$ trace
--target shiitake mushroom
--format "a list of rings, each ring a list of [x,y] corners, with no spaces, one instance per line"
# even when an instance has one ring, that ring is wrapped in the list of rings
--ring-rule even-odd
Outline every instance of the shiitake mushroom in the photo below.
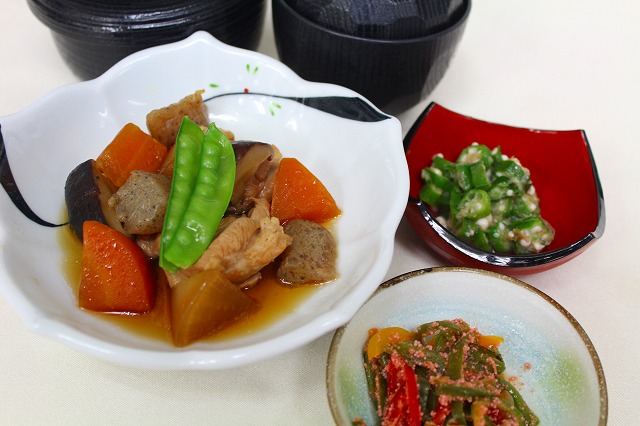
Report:
[[[272,180],[282,155],[272,144],[254,141],[237,141],[232,144],[236,158],[236,174],[234,188],[227,212],[233,214],[244,214],[254,206],[253,198],[266,198],[270,201],[270,196],[272,184]]]
[[[124,234],[128,235],[116,218],[114,208],[110,207],[108,201],[117,189],[112,183],[97,170],[94,159],[90,159],[80,164],[69,173],[65,185],[65,199],[70,227],[73,233],[82,241],[83,235],[82,227],[85,221],[96,221],[108,225]]]

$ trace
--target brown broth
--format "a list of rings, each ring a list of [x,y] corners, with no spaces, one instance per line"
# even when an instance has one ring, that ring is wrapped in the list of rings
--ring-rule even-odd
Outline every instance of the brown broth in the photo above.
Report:
[[[210,342],[229,340],[255,332],[265,328],[292,311],[315,292],[318,286],[287,286],[280,283],[275,277],[274,268],[269,266],[262,270],[263,279],[251,289],[247,290],[246,294],[259,302],[262,307],[252,315],[228,326],[203,340]],[[166,281],[161,279],[158,282],[155,306],[151,312],[139,315],[128,315],[91,313],[111,322],[128,331],[144,337],[165,342],[172,344],[170,325],[170,290]],[[62,227],[60,234],[60,242],[63,252],[63,274],[74,292],[77,296],[81,275],[81,243],[72,232],[69,227]]]

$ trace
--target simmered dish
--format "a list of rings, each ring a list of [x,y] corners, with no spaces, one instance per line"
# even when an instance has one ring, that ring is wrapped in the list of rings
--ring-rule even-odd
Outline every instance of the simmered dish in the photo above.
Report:
[[[99,156],[81,163],[67,177],[65,197],[71,230],[82,243],[82,270],[78,294],[81,309],[110,314],[144,315],[153,310],[159,295],[167,293],[172,340],[176,346],[185,346],[256,312],[262,306],[246,292],[261,281],[265,272],[274,270],[281,285],[292,286],[327,283],[337,278],[337,242],[326,225],[341,213],[329,191],[306,166],[294,158],[283,157],[276,145],[254,141],[236,141],[233,133],[208,122],[208,115],[199,91],[176,103],[148,113],[146,132],[131,122],[126,124]]]
[[[503,339],[497,336],[483,335],[461,319],[427,322],[411,332],[398,326],[371,330],[363,351],[364,365],[369,393],[382,425],[471,425],[475,426],[506,425],[537,425],[539,420],[510,381],[504,377],[505,363],[498,349]],[[364,425],[363,419],[355,419],[354,424]]]
[[[540,216],[539,200],[528,169],[516,158],[504,155],[499,146],[492,150],[484,145],[473,143],[462,151],[456,161],[449,161],[439,154],[434,157],[431,165],[422,170],[422,179],[424,183],[420,191],[420,199],[436,210],[438,221],[459,238],[479,248],[490,252],[524,254],[539,253],[553,241],[555,234],[553,227]]]

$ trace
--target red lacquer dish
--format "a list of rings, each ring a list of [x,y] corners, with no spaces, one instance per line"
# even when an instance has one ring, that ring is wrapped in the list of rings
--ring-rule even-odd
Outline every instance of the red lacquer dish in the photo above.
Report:
[[[405,216],[417,233],[434,252],[453,264],[486,269],[512,275],[523,275],[541,272],[565,263],[580,254],[605,232],[605,210],[603,193],[596,166],[586,134],[583,130],[556,131],[515,127],[479,120],[453,112],[435,103],[431,103],[421,115],[405,137],[404,145],[410,176],[410,194]],[[462,150],[474,142],[486,145],[492,149],[499,145],[505,155],[518,158],[529,171],[540,201],[541,215],[555,228],[555,240],[539,254],[523,255],[495,253],[481,250],[459,239],[438,222],[433,211],[419,199],[419,192],[422,186],[421,170],[430,165],[434,155],[441,154],[446,158],[455,160]]]

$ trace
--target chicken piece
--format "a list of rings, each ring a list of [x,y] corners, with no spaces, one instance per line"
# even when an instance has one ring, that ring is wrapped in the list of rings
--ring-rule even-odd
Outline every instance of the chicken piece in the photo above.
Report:
[[[292,237],[292,243],[284,252],[280,258],[280,262],[277,272],[277,278],[284,283],[293,285],[308,284],[319,284],[333,281],[338,275],[336,268],[337,254],[337,244],[330,231],[318,224],[310,221],[298,219],[285,223],[284,232]]]
[[[240,216],[228,225],[213,241],[197,262],[190,267],[168,275],[170,285],[173,287],[183,280],[201,271],[209,269],[217,269],[222,271],[229,281],[240,287],[245,288],[256,283],[260,278],[259,274],[260,270],[273,261],[290,245],[292,240],[290,236],[286,235],[277,218],[269,216],[268,203],[264,201],[257,201],[256,207],[250,212],[250,216]]]
[[[186,116],[196,123],[202,126],[208,127],[209,123],[207,107],[202,100],[202,94],[205,90],[198,90],[193,94],[187,96],[178,102],[165,107],[154,110],[149,113],[146,118],[147,127],[151,136],[164,145],[168,147],[172,146],[175,142],[183,117]]]
[[[158,258],[160,252],[161,232],[156,234],[144,234],[136,235],[136,243],[143,251],[148,258],[153,260]]]
[[[109,200],[109,205],[115,209],[116,218],[120,221],[127,232],[133,234],[153,234],[161,232],[167,207],[171,185],[170,181],[166,176],[135,169],[127,180]]]
[[[243,282],[259,271],[265,266],[275,260],[291,243],[291,238],[283,232],[278,219],[274,217],[264,218],[260,222],[260,228],[250,240],[245,249],[236,253],[226,260],[225,273],[229,280],[235,283],[239,283]]]

